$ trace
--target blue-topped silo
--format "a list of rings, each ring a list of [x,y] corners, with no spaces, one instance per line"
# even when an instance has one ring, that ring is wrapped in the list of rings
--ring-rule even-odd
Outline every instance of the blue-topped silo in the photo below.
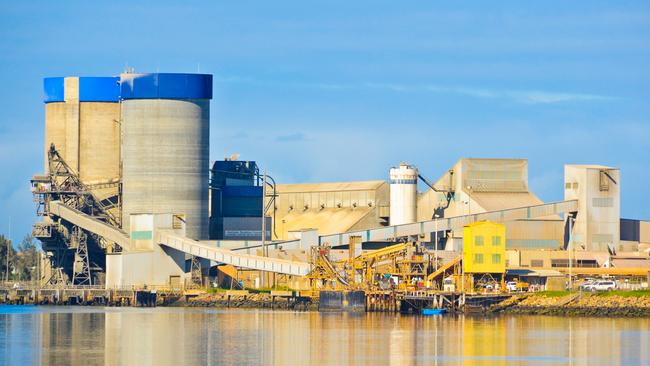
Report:
[[[196,239],[207,239],[209,223],[208,210],[209,154],[209,102],[212,97],[212,74],[171,74],[167,73],[145,74],[126,73],[120,76],[121,120],[122,132],[122,194],[123,228],[129,233],[130,214],[147,213],[172,213],[183,217],[186,224],[186,236]]]

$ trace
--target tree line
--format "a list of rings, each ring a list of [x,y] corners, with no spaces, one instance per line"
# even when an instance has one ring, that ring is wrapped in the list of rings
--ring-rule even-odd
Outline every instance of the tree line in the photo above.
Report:
[[[29,281],[38,279],[39,253],[42,250],[36,240],[30,235],[25,236],[21,241],[16,249],[11,240],[0,234],[0,275],[3,280],[7,281],[7,274],[9,281]]]

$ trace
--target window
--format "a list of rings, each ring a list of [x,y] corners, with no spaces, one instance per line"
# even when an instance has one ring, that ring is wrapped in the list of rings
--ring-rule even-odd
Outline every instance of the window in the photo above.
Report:
[[[475,239],[474,244],[475,242],[475,246],[483,246],[484,244],[484,237],[482,236],[476,236]]]
[[[571,183],[565,183],[565,189],[571,189]]]
[[[543,267],[543,260],[531,260],[531,267]]]
[[[475,254],[474,257],[474,263],[477,264],[483,264],[483,254]]]
[[[492,254],[492,263],[495,264],[500,264],[501,262],[501,254]]]
[[[595,196],[592,200],[592,206],[595,207],[613,207],[614,203],[613,198],[609,197],[605,197],[601,198]]]
[[[495,246],[500,246],[501,244],[501,237],[499,236],[493,236],[492,239],[492,245]]]

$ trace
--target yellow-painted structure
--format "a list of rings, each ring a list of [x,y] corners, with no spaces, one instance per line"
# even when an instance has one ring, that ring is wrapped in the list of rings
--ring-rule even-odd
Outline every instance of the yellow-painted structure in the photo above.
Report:
[[[506,230],[505,225],[491,222],[484,221],[468,225],[464,227],[463,243],[463,271],[466,273],[494,273],[501,274],[505,273],[506,267],[505,243],[506,235]]]

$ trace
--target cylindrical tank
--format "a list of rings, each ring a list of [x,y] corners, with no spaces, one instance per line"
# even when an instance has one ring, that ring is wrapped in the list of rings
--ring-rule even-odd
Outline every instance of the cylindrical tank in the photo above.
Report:
[[[82,182],[89,185],[105,183],[117,183],[120,175],[120,129],[119,124],[120,114],[118,77],[56,77],[44,79],[45,125],[45,170],[48,170],[47,153],[52,143],[69,166],[79,175]],[[97,189],[93,193],[101,199],[117,195],[117,186],[113,187]]]
[[[401,163],[398,167],[390,168],[390,225],[396,225],[412,223],[416,222],[417,216],[417,184],[418,172],[416,168],[405,163]]]
[[[122,120],[122,176],[123,228],[129,233],[130,214],[143,213],[170,213],[185,217],[186,236],[199,240],[208,238],[209,130],[209,101],[212,97],[212,76],[201,74],[121,74]]]

